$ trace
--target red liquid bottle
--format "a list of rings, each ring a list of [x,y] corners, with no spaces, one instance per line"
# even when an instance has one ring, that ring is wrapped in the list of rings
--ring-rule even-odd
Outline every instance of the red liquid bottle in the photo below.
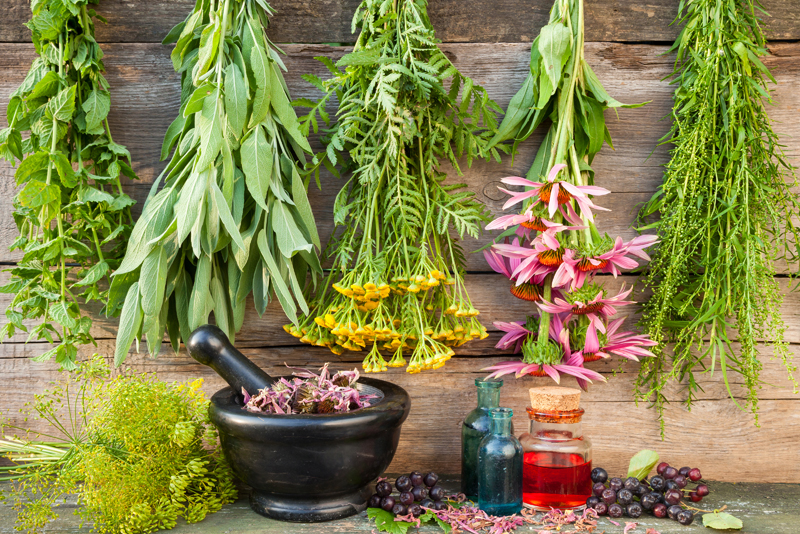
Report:
[[[587,498],[592,494],[591,472],[592,468],[591,443],[582,433],[580,418],[584,412],[579,406],[580,390],[557,387],[545,387],[530,389],[532,407],[527,409],[530,419],[530,432],[519,437],[523,447],[523,503],[530,508],[548,511],[552,508],[564,509],[579,509],[585,507]]]

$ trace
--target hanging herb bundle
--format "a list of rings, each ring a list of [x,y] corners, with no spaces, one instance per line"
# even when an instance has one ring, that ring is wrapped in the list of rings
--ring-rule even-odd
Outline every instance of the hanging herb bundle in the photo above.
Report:
[[[669,379],[679,380],[687,386],[686,404],[691,405],[700,389],[696,376],[719,368],[731,398],[730,373],[741,374],[748,392],[747,403],[757,419],[757,393],[761,386],[758,340],[770,345],[790,373],[794,370],[783,334],[785,329],[780,313],[782,297],[774,277],[776,260],[798,261],[792,252],[798,244],[798,230],[793,221],[799,215],[800,205],[792,189],[797,183],[764,107],[771,101],[767,80],[776,82],[759,58],[768,52],[756,12],[760,8],[757,1],[696,0],[681,4],[679,19],[685,26],[671,50],[678,52],[674,72],[675,91],[672,128],[663,141],[674,145],[662,185],[640,214],[643,218],[658,212],[661,220],[644,228],[657,228],[662,243],[645,280],[654,292],[644,309],[642,322],[658,345],[657,357],[641,368],[636,396],[653,401],[661,414],[666,399],[663,390]],[[670,355],[665,348],[667,342],[676,343]]]
[[[313,278],[322,272],[317,254],[320,243],[303,179],[299,173],[312,149],[300,129],[281,70],[286,70],[276,49],[264,34],[271,10],[263,0],[202,0],[189,17],[170,32],[165,42],[177,42],[171,56],[176,70],[182,74],[182,103],[180,114],[166,132],[161,157],[177,147],[172,159],[153,188],[130,238],[126,256],[114,275],[111,291],[113,299],[124,299],[114,361],[122,363],[133,340],[146,336],[151,355],[157,354],[166,328],[175,351],[194,329],[206,323],[212,310],[217,324],[231,339],[243,324],[246,298],[252,291],[258,313],[262,315],[274,292],[287,316],[296,323],[297,308],[309,312],[303,293],[309,271]]]
[[[439,48],[426,11],[426,0],[364,0],[355,12],[353,30],[362,30],[353,51],[338,62],[343,72],[325,58],[320,58],[335,76],[324,83],[314,77],[305,77],[327,94],[318,103],[300,102],[314,109],[303,120],[305,128],[317,127],[317,112],[327,122],[324,106],[334,94],[339,100],[338,120],[328,139],[328,157],[335,165],[338,151],[348,153],[354,173],[338,195],[333,209],[337,231],[328,248],[333,267],[316,299],[316,308],[297,326],[286,326],[286,330],[306,343],[330,347],[333,352],[369,350],[362,367],[369,373],[405,365],[404,351],[411,352],[408,372],[440,367],[453,353],[452,347],[486,335],[464,285],[464,257],[458,241],[450,232],[453,227],[459,236],[477,236],[486,211],[461,184],[447,184],[438,163],[444,159],[460,172],[456,159],[465,154],[469,164],[476,157],[500,156],[487,143],[496,126],[495,112],[500,110],[482,88],[460,74]],[[383,357],[381,349],[394,353],[388,364]]]
[[[512,281],[511,292],[518,298],[536,303],[538,309],[523,321],[494,323],[506,333],[496,347],[522,353],[522,361],[506,361],[489,368],[493,377],[508,374],[550,376],[558,382],[562,374],[573,375],[584,389],[592,379],[604,380],[601,375],[584,367],[584,363],[615,355],[633,360],[653,355],[645,348],[654,344],[645,336],[619,331],[625,318],[617,318],[618,309],[634,302],[626,300],[632,290],[623,287],[617,295],[610,295],[594,277],[598,272],[617,276],[622,270],[638,267],[637,259],[649,259],[644,250],[657,240],[652,236],[640,236],[628,242],[600,235],[595,226],[592,210],[609,211],[594,204],[591,197],[609,194],[608,190],[593,185],[594,173],[589,164],[605,142],[612,143],[602,112],[608,108],[628,107],[609,96],[584,58],[584,17],[582,0],[557,0],[551,11],[550,20],[532,45],[531,72],[512,102],[492,144],[513,138],[515,145],[527,138],[548,117],[552,121],[527,178],[513,177],[502,179],[505,184],[526,188],[521,192],[502,190],[511,196],[504,208],[523,203],[522,214],[504,215],[487,225],[487,229],[505,229],[501,237],[515,236],[513,241],[494,245],[485,254],[489,266]]]
[[[60,384],[34,397],[30,417],[47,423],[46,442],[8,435],[19,428],[4,426],[0,449],[15,465],[0,467],[1,479],[15,481],[5,491],[17,513],[17,531],[40,532],[59,516],[52,508],[69,496],[77,496],[79,506],[75,513],[91,523],[95,532],[142,534],[175,527],[178,516],[190,523],[196,523],[236,498],[233,474],[218,447],[216,430],[208,418],[208,401],[201,390],[202,380],[184,384],[163,382],[151,374],[127,373],[111,378],[107,364],[97,356],[82,364]]]
[[[14,335],[17,330],[28,332],[22,320],[35,320],[40,323],[29,332],[28,339],[44,340],[57,345],[35,359],[41,362],[54,357],[62,369],[74,369],[78,345],[93,343],[90,317],[81,314],[78,300],[107,302],[109,296],[104,289],[108,274],[118,266],[132,223],[129,207],[134,203],[121,189],[120,176],[136,177],[130,166],[130,155],[124,147],[113,142],[106,118],[110,108],[109,85],[103,76],[103,53],[94,38],[94,11],[86,6],[97,1],[77,0],[46,0],[32,2],[33,17],[28,24],[38,54],[21,86],[12,93],[7,110],[8,127],[0,132],[0,155],[11,162],[21,161],[15,173],[15,185],[21,189],[14,198],[14,219],[20,232],[10,249],[24,252],[18,266],[11,269],[11,280],[0,291],[15,294],[6,311],[7,323],[0,331],[0,340]],[[112,315],[116,308],[112,305],[105,310]]]

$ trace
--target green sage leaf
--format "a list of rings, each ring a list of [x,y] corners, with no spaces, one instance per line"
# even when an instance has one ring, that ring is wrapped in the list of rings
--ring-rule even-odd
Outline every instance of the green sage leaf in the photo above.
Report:
[[[650,472],[659,460],[659,455],[655,451],[649,450],[641,450],[631,458],[628,470],[628,477],[635,477],[641,480],[647,477]]]

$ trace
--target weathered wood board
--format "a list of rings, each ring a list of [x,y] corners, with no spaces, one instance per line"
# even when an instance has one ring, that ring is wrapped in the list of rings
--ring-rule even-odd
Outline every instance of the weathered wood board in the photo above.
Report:
[[[679,385],[670,385],[666,439],[661,442],[653,412],[632,401],[636,363],[600,362],[590,365],[610,380],[607,384],[594,386],[585,398],[587,432],[595,442],[596,462],[622,473],[631,454],[642,448],[654,448],[673,463],[700,465],[708,477],[718,480],[800,482],[800,401],[779,362],[769,358],[766,350],[763,379],[770,384],[761,390],[761,429],[732,403],[718,373],[702,377],[703,393],[690,413],[680,403],[686,396]],[[651,102],[643,108],[606,114],[616,150],[606,149],[594,160],[598,184],[613,191],[599,203],[614,211],[599,216],[600,230],[630,239],[637,205],[651,197],[660,182],[669,147],[656,145],[667,130],[672,91],[667,78],[673,65],[665,44],[678,32],[667,24],[674,18],[677,3],[663,0],[643,4],[629,0],[614,2],[587,2],[587,58],[610,93],[623,102]],[[127,193],[141,202],[164,164],[158,161],[162,135],[179,108],[178,80],[169,61],[169,48],[158,43],[169,28],[187,15],[190,0],[103,0],[99,9],[111,22],[98,28],[112,90],[111,127],[115,140],[129,147],[140,182],[124,184]],[[487,88],[490,96],[505,108],[527,73],[530,42],[546,19],[551,2],[496,1],[489,10],[476,0],[431,2],[430,14],[447,53],[462,72]],[[407,388],[413,399],[412,414],[405,426],[400,447],[390,472],[418,468],[458,472],[459,422],[475,404],[473,380],[484,375],[479,369],[508,358],[492,348],[501,334],[491,326],[489,339],[465,345],[443,369],[418,375],[393,370],[384,377]],[[363,356],[354,352],[337,357],[323,349],[300,346],[280,328],[286,321],[274,302],[261,319],[250,309],[236,343],[270,372],[278,373],[282,364],[316,366],[330,360],[338,368],[357,366]],[[350,16],[358,0],[275,0],[272,5],[280,11],[269,31],[275,42],[350,43]],[[59,376],[52,363],[34,363],[28,359],[48,348],[19,334],[0,346],[0,411],[21,423],[15,412],[34,393]],[[800,44],[773,42],[767,63],[778,80],[772,113],[792,161],[800,164],[800,94],[795,90],[800,79]],[[21,24],[29,15],[27,0],[7,0],[0,25],[0,110],[24,76],[34,53]],[[521,319],[530,308],[509,295],[507,280],[491,272],[481,254],[468,255],[468,288],[484,322]],[[497,217],[506,198],[497,188],[502,177],[527,172],[541,137],[535,136],[522,145],[513,163],[506,157],[502,164],[478,162],[460,178],[449,168],[450,179],[464,181]],[[292,44],[281,47],[287,52],[287,81],[294,97],[316,97],[315,90],[299,77],[309,71],[325,77],[326,69],[312,58],[323,54],[335,58],[349,50],[345,47],[316,44]],[[128,364],[178,381],[203,376],[208,394],[222,386],[221,380],[182,353],[176,356],[166,345],[157,359],[132,353]],[[16,232],[10,213],[14,190],[13,168],[0,162],[0,263],[12,265],[21,255],[6,251]],[[800,39],[799,0],[771,0],[766,7],[774,16],[768,23],[776,39]],[[323,240],[332,233],[332,202],[341,182],[324,174],[321,192],[313,187],[310,194]],[[528,388],[550,379],[507,380],[502,403],[515,409],[518,432],[528,427],[523,416]],[[783,311],[792,352],[800,352],[800,296],[788,294]],[[94,313],[97,348],[87,347],[85,353],[113,354],[115,320],[103,318]],[[632,275],[607,280],[610,290],[636,281]],[[740,403],[744,399],[742,385],[735,377],[730,387]],[[467,250],[478,249],[492,237],[466,243]],[[4,309],[10,296],[0,294],[0,308]],[[788,293],[789,281],[781,280],[783,292]]]
[[[438,38],[445,42],[528,42],[533,40],[542,26],[547,23],[552,1],[495,0],[489,5],[482,0],[431,0],[428,13],[437,31]],[[678,24],[669,25],[677,17],[678,2],[671,0],[651,0],[645,3],[634,0],[591,0],[586,2],[586,25],[587,41],[648,42],[671,42],[679,32]],[[278,43],[300,42],[305,43],[351,43],[356,40],[350,29],[353,13],[362,0],[271,0],[270,4],[277,12],[270,29],[271,38]],[[183,20],[194,5],[194,0],[103,0],[97,8],[98,12],[109,20],[109,25],[98,24],[98,42],[160,42],[172,27]],[[793,40],[800,36],[800,2],[796,0],[765,0],[763,4],[768,15],[763,17],[770,39]],[[0,22],[0,42],[19,42],[27,40],[30,34],[23,25],[30,17],[30,2],[26,0],[4,0],[4,16]]]

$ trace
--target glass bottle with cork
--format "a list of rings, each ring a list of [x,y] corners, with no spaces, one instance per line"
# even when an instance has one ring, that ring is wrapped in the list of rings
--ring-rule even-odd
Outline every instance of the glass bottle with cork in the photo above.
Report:
[[[478,495],[478,449],[482,439],[489,433],[491,422],[490,411],[499,407],[500,399],[500,389],[503,384],[503,380],[494,380],[476,379],[475,384],[477,388],[478,406],[468,414],[462,424],[462,464],[461,473],[462,485],[461,490],[468,498],[477,501]]]
[[[581,421],[584,410],[579,407],[581,390],[570,388],[550,386],[529,389],[531,405],[527,410],[530,420],[530,432],[519,437],[524,451],[523,468],[523,500],[526,506],[539,510],[548,511],[552,508],[563,509],[580,509],[585,507],[586,499],[592,495],[591,471],[592,467],[592,446],[588,438],[583,435]]]

